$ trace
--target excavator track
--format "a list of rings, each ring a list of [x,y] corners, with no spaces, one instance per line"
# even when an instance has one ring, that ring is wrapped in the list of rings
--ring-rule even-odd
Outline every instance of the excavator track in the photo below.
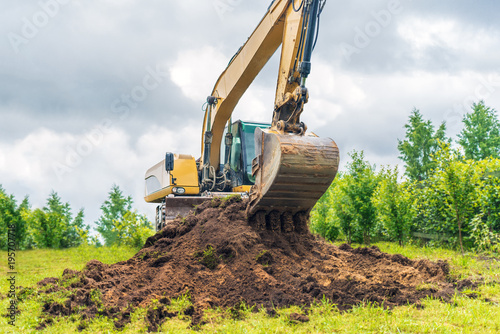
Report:
[[[265,221],[267,229],[289,232],[295,229],[303,229],[304,221],[315,204],[326,191],[331,184],[337,172],[339,163],[339,151],[335,142],[329,138],[320,138],[314,135],[281,134],[269,129],[262,129],[257,128],[255,134],[256,148],[260,150],[253,162],[252,172],[256,179],[255,184],[250,191],[250,199],[247,209],[247,216],[257,224],[263,226]]]

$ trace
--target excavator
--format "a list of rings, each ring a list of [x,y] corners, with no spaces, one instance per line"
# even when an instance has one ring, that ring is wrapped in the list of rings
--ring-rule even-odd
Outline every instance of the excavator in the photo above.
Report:
[[[317,40],[320,15],[327,0],[274,0],[262,19],[246,42],[236,53],[218,79],[205,104],[202,130],[201,157],[197,159],[190,155],[167,152],[163,160],[146,171],[145,178],[145,201],[159,204],[156,209],[155,230],[159,230],[178,216],[184,217],[197,205],[210,198],[235,194],[249,198],[246,213],[248,218],[267,222],[267,226],[292,226],[297,217],[307,217],[315,204],[328,188],[335,177],[339,163],[339,149],[331,138],[321,138],[309,131],[300,118],[309,97],[306,81],[311,71],[311,56]],[[240,121],[232,122],[232,114],[239,100],[261,70],[281,45],[281,54],[273,113],[270,124]]]

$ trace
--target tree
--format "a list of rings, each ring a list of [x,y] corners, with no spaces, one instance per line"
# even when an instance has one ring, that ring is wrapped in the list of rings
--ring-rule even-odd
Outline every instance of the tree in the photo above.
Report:
[[[444,144],[441,151],[435,157],[439,164],[435,172],[424,182],[418,182],[412,192],[415,201],[418,208],[417,217],[412,225],[412,229],[439,237],[436,242],[445,242],[459,247],[462,251],[468,248],[478,250],[497,247],[500,251],[500,246],[492,241],[500,238],[500,211],[500,180],[497,176],[497,172],[500,168],[500,159],[494,159],[490,158],[479,161],[464,159],[462,154],[457,150],[451,150],[449,144]]]
[[[114,224],[113,231],[117,234],[116,243],[119,245],[127,245],[133,247],[138,248],[144,245],[146,239],[152,235],[152,225],[149,221],[145,215],[139,215],[136,210],[134,211],[127,211],[124,215],[122,219],[118,219],[114,220]]]
[[[15,232],[15,242],[17,247],[19,248],[23,241],[25,226],[24,221],[23,221],[15,199],[13,195],[7,195],[4,189],[0,185],[0,235],[2,236],[0,239],[0,249],[7,249],[8,239],[8,233],[10,226],[14,226]]]
[[[370,244],[370,233],[374,226],[376,217],[376,211],[371,199],[378,184],[378,179],[374,172],[374,168],[368,162],[364,160],[364,155],[363,151],[360,152],[354,151],[349,154],[353,161],[347,164],[347,172],[348,176],[342,190],[344,194],[342,197],[345,202],[345,206],[340,214],[352,218],[357,227],[362,234],[364,244]]]
[[[39,209],[32,210],[31,205],[29,202],[29,198],[25,197],[20,207],[20,212],[22,219],[25,223],[26,227],[22,248],[26,249],[47,248],[45,241],[43,241],[45,235],[41,225],[42,220],[45,219],[45,213],[43,210]]]
[[[90,228],[88,225],[84,224],[84,210],[82,207],[74,219],[73,224],[79,236],[80,242],[78,245],[89,242],[89,232]]]
[[[333,221],[339,225],[340,229],[346,238],[348,244],[351,244],[356,238],[358,230],[356,224],[354,216],[352,201],[348,195],[346,190],[352,182],[352,175],[340,175],[342,176],[335,181],[335,186],[332,191],[332,195],[333,201],[332,205],[333,211]],[[362,242],[361,237],[358,241]]]
[[[464,253],[463,240],[463,231],[466,224],[469,224],[470,220],[474,217],[475,209],[477,205],[477,191],[480,180],[480,175],[475,171],[476,162],[472,160],[461,161],[459,152],[450,150],[449,145],[443,145],[441,150],[438,155],[439,166],[433,181],[438,191],[444,195],[444,203],[454,217],[458,230],[458,235],[461,252]]]
[[[421,181],[428,178],[432,170],[436,167],[437,163],[432,159],[432,155],[439,149],[438,142],[450,142],[445,136],[446,127],[444,121],[440,126],[436,132],[430,120],[425,122],[419,110],[414,109],[409,117],[409,121],[405,126],[406,130],[405,141],[398,140],[398,149],[400,153],[399,158],[405,162],[406,174],[412,181]]]
[[[500,171],[500,159],[486,159],[479,162],[478,163],[484,171],[485,176],[481,178],[482,184],[480,196],[480,203],[482,212],[490,230],[496,233],[500,233],[500,175],[498,175],[498,171]]]
[[[44,217],[39,216],[41,220],[41,225],[44,232],[45,247],[54,248],[66,248],[70,247],[70,242],[67,235],[72,233],[66,230],[71,229],[71,219],[72,221],[71,209],[69,203],[62,203],[61,199],[56,192],[52,191],[47,200],[47,205],[42,209],[46,216]]]
[[[84,243],[87,243],[89,239],[89,226],[84,223],[84,210],[82,207],[79,211],[63,235],[63,240],[65,240],[67,247],[77,247]]]
[[[478,194],[478,204],[480,211],[471,222],[472,227],[471,232],[471,237],[474,241],[474,247],[478,250],[496,250],[500,253],[500,163],[500,159],[487,158],[477,162],[477,172],[481,177],[477,188]]]
[[[49,248],[66,248],[78,246],[87,240],[89,227],[84,223],[84,215],[83,208],[73,220],[72,218],[71,207],[68,203],[63,203],[57,193],[52,191],[47,200],[46,206],[42,209],[38,209],[32,210],[27,196],[17,207],[15,198],[11,195],[7,195],[0,185],[0,234],[7,236],[7,232],[8,226],[15,225],[15,231],[16,245],[18,249]],[[7,238],[0,238],[0,248],[5,248]]]
[[[147,237],[153,234],[152,225],[144,215],[138,214],[136,210],[132,210],[132,206],[133,202],[131,196],[125,197],[117,185],[113,185],[108,198],[101,207],[102,215],[96,223],[98,231],[104,239],[106,246],[117,244],[123,244],[135,247],[138,247],[143,245]]]
[[[311,223],[310,227],[312,232],[316,233],[322,236],[327,240],[332,241],[336,240],[338,237],[340,232],[338,226],[334,222],[334,217],[331,212],[332,210],[332,204],[337,200],[334,194],[335,184],[341,179],[341,175],[337,175],[336,179],[334,180],[332,184],[325,193],[318,201],[314,207],[311,213]]]
[[[18,208],[24,227],[22,231],[22,240],[19,244],[19,249],[32,249],[34,245],[34,235],[35,231],[32,232],[31,225],[31,221],[32,213],[31,206],[28,196],[26,196],[21,203]]]
[[[489,157],[500,158],[500,123],[495,110],[485,106],[484,100],[472,105],[472,112],[465,115],[463,119],[464,128],[458,135],[459,139],[458,142],[464,150],[466,159],[481,160]]]
[[[115,223],[122,220],[127,212],[131,211],[132,207],[132,198],[129,196],[125,197],[120,189],[117,185],[113,185],[110,192],[108,194],[108,199],[102,204],[101,208],[102,214],[96,223],[98,231],[104,239],[106,247],[115,244],[118,240],[118,233],[115,228]]]
[[[47,200],[47,205],[42,209],[46,215],[45,219],[42,219],[42,229],[44,230],[46,247],[53,248],[68,248],[67,242],[64,239],[64,235],[72,217],[69,203],[62,203],[60,198],[56,192],[52,191]]]
[[[398,241],[400,246],[404,246],[405,242],[409,236],[412,222],[416,215],[414,203],[414,198],[411,193],[410,183],[398,183],[399,174],[396,166],[393,170],[388,169],[384,170],[380,173],[380,182],[372,199],[377,211],[377,218],[382,223],[384,232],[390,239]]]
[[[27,228],[25,235],[24,244],[24,248],[65,248],[76,247],[87,241],[87,236],[80,230],[88,231],[89,227],[84,224],[84,216],[83,209],[78,212],[77,216],[73,219],[69,202],[64,204],[56,192],[52,191],[47,200],[46,206],[40,209],[31,210],[28,199],[26,197],[20,208],[22,219],[26,222]]]

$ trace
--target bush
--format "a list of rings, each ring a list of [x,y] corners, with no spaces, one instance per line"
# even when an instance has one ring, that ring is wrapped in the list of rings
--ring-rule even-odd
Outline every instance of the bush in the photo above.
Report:
[[[411,225],[416,216],[415,201],[411,191],[411,184],[407,182],[400,183],[397,167],[392,170],[383,170],[380,174],[380,183],[376,190],[372,200],[375,206],[378,220],[382,226],[382,232],[389,240],[398,241],[400,246],[403,246],[410,235]]]
[[[154,234],[151,224],[145,215],[139,215],[136,210],[135,212],[127,211],[124,215],[122,219],[118,219],[114,220],[114,226],[112,231],[116,236],[115,243],[119,245],[125,245],[137,248],[139,248],[143,246],[147,238]]]
[[[329,189],[317,203],[312,213],[313,221],[311,228],[313,232],[320,234],[328,240],[336,240],[342,231],[348,243],[355,242],[363,242],[368,245],[375,225],[376,213],[375,208],[371,200],[373,194],[378,184],[378,178],[374,171],[374,167],[364,160],[364,155],[362,151],[360,152],[353,151],[350,155],[353,161],[347,164],[347,173],[338,175]]]

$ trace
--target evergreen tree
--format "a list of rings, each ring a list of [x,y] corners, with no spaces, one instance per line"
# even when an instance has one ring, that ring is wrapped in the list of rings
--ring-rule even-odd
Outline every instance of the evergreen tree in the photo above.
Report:
[[[88,242],[88,238],[89,226],[84,223],[84,210],[82,207],[72,221],[70,225],[66,230],[63,235],[63,239],[65,243],[64,247],[77,247],[84,243]]]
[[[8,232],[10,226],[14,226],[15,232],[15,238],[16,246],[19,248],[22,243],[24,234],[25,226],[24,222],[21,217],[15,198],[11,195],[7,195],[7,194],[0,184],[0,249],[7,249],[8,239]]]
[[[458,136],[459,138],[458,142],[464,150],[466,159],[481,160],[491,157],[496,158],[500,158],[500,124],[495,110],[485,105],[484,101],[480,101],[478,104],[474,103],[472,107],[472,112],[465,115],[463,119],[464,127]]]
[[[406,174],[413,182],[414,180],[421,181],[427,179],[432,171],[438,164],[433,160],[432,156],[439,148],[438,142],[449,142],[445,135],[446,127],[444,121],[440,126],[437,131],[434,131],[434,127],[430,121],[425,121],[422,116],[419,110],[414,109],[409,118],[409,122],[405,126],[406,130],[405,141],[398,140],[398,149],[400,153],[399,158],[405,162]]]
[[[81,210],[73,220],[70,203],[64,203],[56,192],[52,191],[47,200],[46,206],[42,209],[29,210],[29,202],[25,199],[22,214],[23,218],[29,226],[25,238],[25,248],[64,248],[75,247],[85,242],[86,235],[80,233],[79,229],[88,230],[88,226],[83,223],[83,210]]]
[[[107,200],[102,204],[101,209],[102,214],[96,223],[98,232],[100,233],[104,240],[107,247],[118,242],[119,234],[115,227],[116,220],[122,221],[126,213],[132,209],[132,200],[131,196],[125,197],[120,189],[117,185],[113,185],[110,192]]]
[[[19,212],[22,223],[21,235],[20,237],[21,239],[18,245],[20,249],[27,249],[31,248],[30,245],[30,229],[31,215],[32,211],[28,196],[26,196],[18,207]]]
[[[43,209],[46,216],[42,218],[41,225],[45,235],[45,247],[54,248],[69,248],[68,242],[65,239],[66,229],[70,226],[71,216],[70,207],[69,203],[62,203],[60,198],[56,192],[52,191],[47,200],[47,204]]]
[[[364,160],[364,155],[363,151],[359,152],[353,151],[350,155],[352,162],[348,163],[347,168],[349,177],[345,178],[347,182],[344,186],[345,200],[350,208],[348,210],[355,223],[362,234],[364,244],[370,244],[370,235],[375,224],[376,218],[376,211],[371,199],[378,184],[378,179],[374,171],[375,168],[369,164],[369,162]]]

